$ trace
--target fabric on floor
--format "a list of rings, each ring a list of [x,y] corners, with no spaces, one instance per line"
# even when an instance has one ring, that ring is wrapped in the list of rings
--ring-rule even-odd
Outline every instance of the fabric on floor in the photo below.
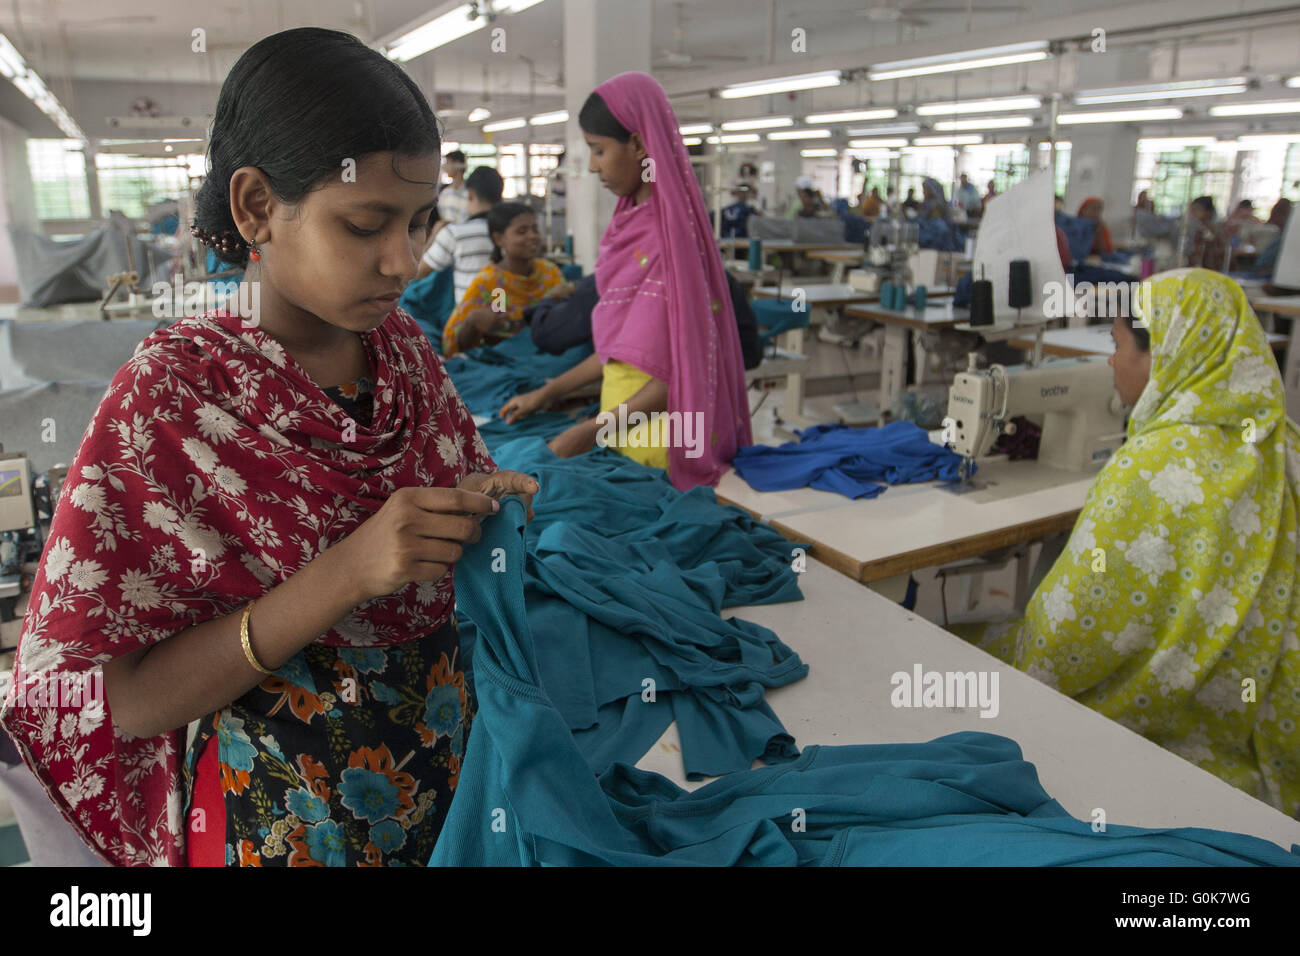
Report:
[[[538,659],[525,603],[524,507],[514,498],[503,501],[501,514],[483,520],[483,538],[456,564],[456,588],[461,608],[482,626],[476,662],[479,710],[454,799],[430,865],[797,865],[1298,865],[1300,858],[1256,837],[1202,829],[1155,830],[1113,825],[1100,832],[1071,817],[1042,789],[1034,769],[1011,739],[980,733],[957,733],[926,743],[807,748],[793,763],[735,773],[689,794],[663,776],[618,764],[597,780],[556,706],[538,683]]]
[[[885,490],[885,485],[940,480],[958,480],[961,457],[946,447],[931,442],[927,433],[911,422],[898,421],[879,428],[863,429],[840,425],[820,425],[797,432],[799,439],[776,447],[756,445],[740,449],[733,463],[736,472],[756,491],[778,491],[809,487],[854,498],[873,498]]]

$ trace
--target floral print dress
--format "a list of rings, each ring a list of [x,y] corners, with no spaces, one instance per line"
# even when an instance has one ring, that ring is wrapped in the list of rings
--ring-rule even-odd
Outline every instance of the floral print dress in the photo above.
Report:
[[[349,648],[312,644],[230,706],[203,720],[186,756],[187,817],[194,829],[196,775],[219,772],[222,807],[204,807],[204,827],[220,827],[215,815],[224,814],[224,860],[226,866],[361,866],[426,865],[447,814],[468,738],[473,709],[460,657],[458,633],[453,619],[421,639],[390,647]],[[323,391],[359,423],[370,425],[374,385],[365,377]]]
[[[1151,342],[1151,376],[1130,417],[1127,441],[1096,478],[1066,548],[1028,603],[1025,618],[957,631],[1005,661],[1290,815],[1300,815],[1300,574],[1300,429],[1286,416],[1279,370],[1241,287],[1225,276],[1194,268],[1158,275],[1143,285],[1140,299]]]

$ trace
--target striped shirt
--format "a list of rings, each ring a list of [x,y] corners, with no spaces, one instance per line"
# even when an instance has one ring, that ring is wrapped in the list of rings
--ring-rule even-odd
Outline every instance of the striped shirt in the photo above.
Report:
[[[439,192],[437,199],[439,218],[449,223],[455,223],[464,222],[468,217],[468,190],[466,186],[457,187],[453,185],[448,185]]]
[[[423,260],[435,273],[454,265],[453,281],[456,301],[460,302],[473,279],[483,268],[490,264],[493,246],[484,214],[460,223],[451,223],[440,230],[433,243],[424,254]]]

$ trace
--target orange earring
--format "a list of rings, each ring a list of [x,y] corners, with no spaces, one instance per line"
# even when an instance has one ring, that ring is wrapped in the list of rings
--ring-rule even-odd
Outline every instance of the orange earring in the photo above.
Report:
[[[249,246],[249,257],[250,261],[257,262],[261,260],[260,250],[254,245],[250,243]]]

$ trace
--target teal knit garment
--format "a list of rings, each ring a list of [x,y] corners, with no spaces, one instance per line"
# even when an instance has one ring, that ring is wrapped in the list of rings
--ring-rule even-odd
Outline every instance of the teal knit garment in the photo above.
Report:
[[[731,774],[690,793],[663,777],[618,763],[597,779],[562,716],[539,686],[534,643],[523,601],[523,504],[510,497],[497,516],[484,519],[482,540],[468,550],[455,570],[458,605],[478,623],[480,634],[474,660],[478,709],[455,796],[430,865],[1112,865],[1300,865],[1300,857],[1256,837],[1203,829],[1152,830],[1110,824],[1102,833],[1071,817],[1045,791],[1013,740],[982,733],[958,733],[926,743],[807,748],[794,762]]]

